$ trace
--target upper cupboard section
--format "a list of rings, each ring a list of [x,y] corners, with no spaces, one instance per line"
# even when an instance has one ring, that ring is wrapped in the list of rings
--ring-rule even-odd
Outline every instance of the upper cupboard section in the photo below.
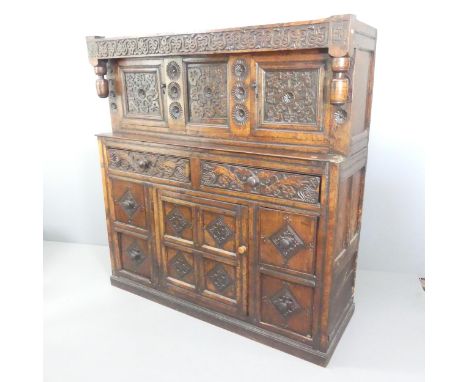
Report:
[[[328,113],[327,84],[330,80],[328,54],[316,53],[301,53],[233,55],[202,57],[172,57],[156,59],[123,59],[110,61],[108,73],[110,89],[109,95],[114,130],[153,133],[161,132],[231,139],[254,139],[258,141],[278,141],[319,144],[326,144],[328,139],[327,124]]]

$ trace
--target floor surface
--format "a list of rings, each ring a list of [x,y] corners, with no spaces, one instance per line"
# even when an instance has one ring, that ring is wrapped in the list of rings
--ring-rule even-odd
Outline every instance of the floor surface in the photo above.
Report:
[[[248,382],[331,381],[364,382],[407,381],[416,382],[424,380],[424,293],[416,276],[360,270],[357,275],[356,294],[356,310],[327,368],[323,368],[271,348],[111,286],[109,281],[110,265],[107,247],[53,242],[44,242],[44,277],[45,309],[44,334],[45,382],[102,382],[191,381],[218,382],[243,381]]]

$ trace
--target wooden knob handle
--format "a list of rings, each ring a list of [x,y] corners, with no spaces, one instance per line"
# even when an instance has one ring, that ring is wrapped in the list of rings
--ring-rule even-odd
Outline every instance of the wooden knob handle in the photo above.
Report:
[[[242,254],[246,253],[247,249],[247,247],[245,246],[240,246],[238,249],[238,253],[241,254]]]

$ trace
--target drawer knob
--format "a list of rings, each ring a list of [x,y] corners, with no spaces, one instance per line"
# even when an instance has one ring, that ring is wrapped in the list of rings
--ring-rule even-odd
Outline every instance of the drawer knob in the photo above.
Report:
[[[142,159],[137,162],[139,167],[142,169],[146,169],[148,168],[150,164],[149,160],[146,159]]]
[[[245,246],[240,246],[238,249],[238,253],[241,254],[241,255],[246,253],[247,249],[247,247]]]
[[[249,177],[248,176],[247,183],[252,187],[256,187],[260,183],[258,177],[257,177],[253,175]]]
[[[136,204],[135,205],[135,201],[128,199],[123,201],[122,200],[121,205],[125,208],[131,210],[135,208]]]
[[[289,239],[285,238],[281,238],[280,242],[279,240],[279,245],[281,249],[286,249],[290,247],[291,243],[291,241]]]
[[[132,248],[129,252],[128,254],[131,259],[136,262],[138,262],[142,259],[142,255],[141,251],[135,248]]]

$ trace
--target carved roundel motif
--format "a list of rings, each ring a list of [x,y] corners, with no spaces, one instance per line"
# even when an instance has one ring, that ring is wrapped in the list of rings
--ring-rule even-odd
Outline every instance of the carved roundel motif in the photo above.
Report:
[[[233,88],[232,91],[232,95],[235,100],[239,102],[242,102],[246,100],[248,93],[245,87],[242,83],[236,83]]]
[[[333,114],[334,118],[336,123],[341,124],[345,122],[347,118],[347,114],[346,111],[340,108],[341,109],[337,109]]]
[[[179,78],[180,74],[180,67],[178,63],[174,61],[171,61],[167,66],[166,70],[167,74],[171,80],[176,80]]]
[[[178,102],[172,102],[169,107],[169,113],[172,119],[178,119],[182,114],[182,107],[180,103]]]
[[[240,104],[236,104],[233,111],[232,116],[235,122],[239,125],[243,125],[247,122],[249,114],[247,109],[244,105]]]
[[[232,69],[234,76],[239,77],[237,78],[243,79],[247,76],[248,72],[248,70],[246,62],[244,59],[239,59],[237,60],[236,60],[232,68]]]
[[[179,84],[175,82],[171,82],[168,87],[168,93],[169,97],[173,100],[177,100],[180,97],[181,91]]]

